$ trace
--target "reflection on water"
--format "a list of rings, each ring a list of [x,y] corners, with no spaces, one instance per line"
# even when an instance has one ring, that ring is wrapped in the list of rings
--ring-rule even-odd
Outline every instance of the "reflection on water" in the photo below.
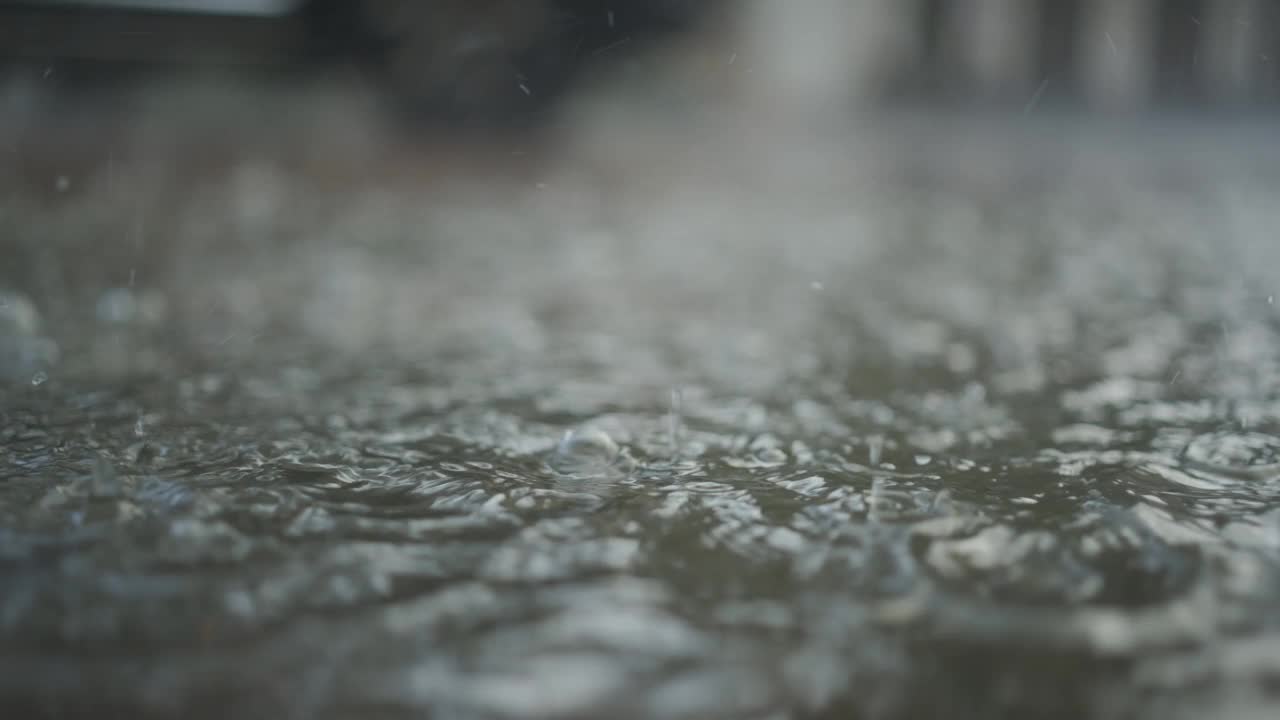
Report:
[[[690,137],[634,117],[635,131],[583,133],[547,161],[441,181],[443,153],[417,147],[362,165],[347,156],[307,161],[249,143],[234,160],[193,170],[182,153],[149,155],[131,144],[62,191],[13,190],[0,208],[0,236],[17,263],[1,270],[0,349],[0,700],[23,716],[288,717],[1028,717],[1263,717],[1278,675],[1280,372],[1273,175],[1263,149],[1186,130],[1163,137],[974,131],[949,141],[909,126],[763,146],[751,127],[725,122]]]

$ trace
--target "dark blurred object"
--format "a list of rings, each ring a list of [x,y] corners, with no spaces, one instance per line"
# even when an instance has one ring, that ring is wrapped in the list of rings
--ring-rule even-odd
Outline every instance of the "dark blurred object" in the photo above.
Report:
[[[88,69],[96,74],[126,66],[354,66],[389,91],[388,98],[417,118],[457,125],[486,127],[537,122],[585,71],[629,56],[664,37],[692,28],[716,2],[685,0],[621,0],[597,3],[587,0],[441,0],[433,2],[398,0],[108,0],[45,0],[41,2],[0,2],[0,58],[5,62]]]
[[[30,1],[20,2],[0,2],[0,54],[6,62],[44,63],[51,66],[81,63],[204,63],[241,65],[280,61],[293,56],[301,46],[295,14],[301,3],[288,0],[184,2],[138,1],[105,2],[57,0]]]
[[[452,120],[466,125],[529,120],[547,110],[583,73],[621,59],[638,57],[653,43],[696,26],[716,2],[687,0],[449,0],[427,3],[404,0],[370,0],[361,4],[359,26],[374,29],[378,73],[393,86],[393,95],[416,113],[438,114],[444,110]],[[335,0],[323,0],[316,7],[337,9],[340,16],[350,15],[353,4]]]

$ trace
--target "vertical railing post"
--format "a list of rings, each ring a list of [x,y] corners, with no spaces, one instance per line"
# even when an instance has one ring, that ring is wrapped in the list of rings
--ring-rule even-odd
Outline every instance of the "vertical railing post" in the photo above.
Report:
[[[1039,27],[1037,3],[1026,0],[954,0],[945,31],[949,46],[961,72],[961,84],[982,97],[1009,97],[1030,93],[1038,82],[1034,76],[1037,72],[1036,54]]]
[[[1203,19],[1202,44],[1199,49],[1198,80],[1204,85],[1208,95],[1220,100],[1237,101],[1257,100],[1269,61],[1263,41],[1275,31],[1267,25],[1273,14],[1267,13],[1263,3],[1271,0],[1207,0]]]
[[[1141,106],[1149,99],[1152,89],[1155,52],[1154,40],[1156,9],[1154,0],[1085,0],[1077,54],[1080,65],[1080,83],[1087,101],[1097,106],[1108,109],[1133,109]]]

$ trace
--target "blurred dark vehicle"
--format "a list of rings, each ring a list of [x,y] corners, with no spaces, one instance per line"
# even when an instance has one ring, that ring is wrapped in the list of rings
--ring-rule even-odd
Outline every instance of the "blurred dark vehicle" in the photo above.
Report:
[[[715,2],[691,0],[439,0],[424,2],[405,0],[30,0],[18,2],[0,0],[0,61],[11,66],[54,67],[98,75],[127,67],[351,67],[377,82],[395,104],[420,119],[474,126],[536,123],[585,72],[635,57],[649,44],[694,26]]]

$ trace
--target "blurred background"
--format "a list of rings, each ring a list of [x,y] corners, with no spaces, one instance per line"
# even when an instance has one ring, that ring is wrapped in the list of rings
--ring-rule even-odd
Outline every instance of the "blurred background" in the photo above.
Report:
[[[64,82],[102,80],[125,71],[265,68],[357,73],[404,109],[436,122],[450,119],[465,126],[530,122],[587,79],[612,71],[611,80],[652,74],[657,55],[682,55],[677,73],[702,82],[701,93],[746,92],[750,86],[809,88],[829,106],[844,106],[854,98],[997,103],[1017,110],[1032,100],[1102,108],[1228,104],[1234,107],[1263,107],[1276,102],[1280,80],[1274,57],[1280,42],[1280,10],[1261,0],[905,0],[813,0],[798,5],[758,0],[620,0],[604,3],[575,0],[444,0],[440,2],[304,0],[136,0],[31,0],[1,3],[0,48],[8,73]]]
[[[8,198],[10,223],[0,284],[35,298],[50,319],[93,304],[70,299],[73,290],[136,284],[167,287],[175,308],[202,285],[179,279],[207,253],[230,258],[240,232],[214,243],[188,241],[172,226],[184,203],[215,187],[256,209],[254,217],[279,217],[281,198],[336,193],[343,204],[382,190],[434,203],[448,189],[506,205],[554,186],[561,217],[610,224],[647,203],[657,214],[664,201],[653,193],[687,182],[703,190],[787,185],[772,201],[827,195],[854,176],[873,185],[902,174],[962,174],[967,184],[1100,158],[1137,154],[1151,163],[1191,166],[1208,161],[1200,149],[1265,166],[1279,93],[1280,9],[1263,0],[681,0],[441,0],[437,2],[305,0],[130,0],[0,2],[0,188]],[[270,229],[240,252],[287,244],[286,233]],[[853,150],[869,160],[831,162],[831,152]],[[96,232],[84,232],[74,211],[90,212]],[[207,312],[196,322],[167,322],[190,331],[210,323]],[[281,298],[263,303],[256,316],[291,303]],[[26,210],[56,213],[52,222],[23,217]]]

